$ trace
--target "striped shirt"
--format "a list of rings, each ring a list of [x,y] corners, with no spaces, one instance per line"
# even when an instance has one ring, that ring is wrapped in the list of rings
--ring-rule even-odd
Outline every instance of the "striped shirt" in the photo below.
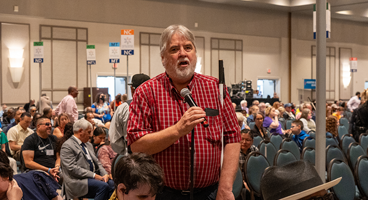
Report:
[[[221,108],[219,97],[218,80],[212,77],[195,73],[187,87],[191,91],[194,101],[204,110],[208,108],[214,109],[219,111],[219,115],[206,117],[210,127],[204,128],[200,123],[195,127],[195,131],[194,188],[203,188],[215,184],[219,179],[219,175],[221,151],[221,130],[224,129],[224,143],[237,143],[241,140],[239,127],[237,123],[237,119],[228,92],[224,101],[224,107]],[[134,93],[133,101],[130,106],[130,114],[128,124],[128,130],[127,139],[129,145],[145,135],[163,130],[173,125],[179,121],[183,115],[190,107],[183,100],[180,95],[165,72],[140,85]],[[185,190],[189,189],[190,179],[190,152],[191,134],[188,134],[182,137],[166,149],[158,153],[153,155],[157,162],[162,168],[164,172],[165,184],[168,187],[180,190]]]

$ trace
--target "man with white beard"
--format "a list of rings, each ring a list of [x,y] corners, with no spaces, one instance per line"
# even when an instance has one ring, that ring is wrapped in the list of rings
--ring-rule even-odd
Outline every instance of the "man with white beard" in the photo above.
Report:
[[[240,148],[240,128],[237,124],[237,119],[228,92],[224,101],[224,106],[220,107],[220,93],[218,87],[219,81],[215,78],[195,73],[195,69],[197,60],[194,36],[190,30],[181,25],[171,25],[163,31],[160,41],[161,59],[166,72],[159,75],[145,82],[136,89],[130,108],[127,139],[133,152],[143,152],[153,156],[164,172],[165,186],[162,193],[157,193],[156,200],[189,199],[190,179],[190,146],[192,138],[189,133],[194,129],[195,136],[194,173],[194,199],[235,199],[232,191],[235,175],[238,168],[238,163]],[[191,91],[193,99],[199,107],[190,107],[181,96],[180,92],[184,87]],[[224,134],[224,161],[221,169],[221,129]],[[205,127],[200,124],[205,116],[210,126]]]

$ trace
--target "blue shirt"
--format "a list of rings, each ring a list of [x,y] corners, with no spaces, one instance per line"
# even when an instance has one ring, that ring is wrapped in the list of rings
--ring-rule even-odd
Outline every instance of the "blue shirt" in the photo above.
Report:
[[[247,119],[247,120],[248,126],[250,122],[254,122],[254,118],[253,114],[251,115],[249,115]]]
[[[310,136],[311,135],[309,135],[304,131],[302,130],[299,135],[293,135],[293,138],[291,138],[295,141],[299,148],[300,152],[302,152],[303,144],[304,139]]]
[[[16,124],[15,120],[7,126],[6,130],[4,130],[4,132],[6,135],[9,130],[11,128],[17,125],[17,122]]]

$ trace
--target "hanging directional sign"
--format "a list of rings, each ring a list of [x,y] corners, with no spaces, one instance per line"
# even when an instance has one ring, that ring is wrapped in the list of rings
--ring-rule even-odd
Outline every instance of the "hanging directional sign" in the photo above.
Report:
[[[96,63],[96,58],[95,45],[87,45],[87,65],[95,65]]]
[[[43,42],[34,42],[34,63],[43,63],[44,53],[44,51]]]
[[[352,57],[348,60],[350,60],[350,66],[351,68],[350,67],[351,70],[349,71],[353,72],[357,72],[357,57]]]
[[[120,61],[120,43],[118,42],[116,43],[109,43],[109,63],[119,63]]]
[[[134,55],[134,30],[132,29],[125,29],[121,30],[121,55]]]

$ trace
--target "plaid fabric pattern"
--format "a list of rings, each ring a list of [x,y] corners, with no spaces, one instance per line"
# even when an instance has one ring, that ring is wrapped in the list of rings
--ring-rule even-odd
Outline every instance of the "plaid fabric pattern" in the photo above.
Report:
[[[209,186],[215,183],[219,180],[219,175],[221,151],[221,130],[224,129],[224,143],[237,143],[241,141],[240,133],[240,129],[237,123],[237,119],[229,95],[227,95],[224,101],[224,109],[221,108],[219,98],[218,80],[212,77],[195,73],[191,81],[188,85],[188,89],[192,92],[192,97],[196,101],[197,105],[203,109],[208,108],[219,110],[219,116],[206,116],[209,123],[209,127],[205,128],[199,123],[195,128],[194,188],[201,188]],[[145,135],[166,129],[179,121],[187,109],[191,108],[183,100],[179,92],[175,89],[166,73],[162,73],[138,87],[134,94],[133,100],[130,106],[130,114],[128,124],[128,130],[127,139],[129,145]],[[162,167],[165,175],[165,184],[169,187],[180,190],[185,190],[189,189],[190,174],[190,151],[191,135],[189,131],[188,134],[182,137],[173,144],[163,151],[153,155],[158,164]]]

